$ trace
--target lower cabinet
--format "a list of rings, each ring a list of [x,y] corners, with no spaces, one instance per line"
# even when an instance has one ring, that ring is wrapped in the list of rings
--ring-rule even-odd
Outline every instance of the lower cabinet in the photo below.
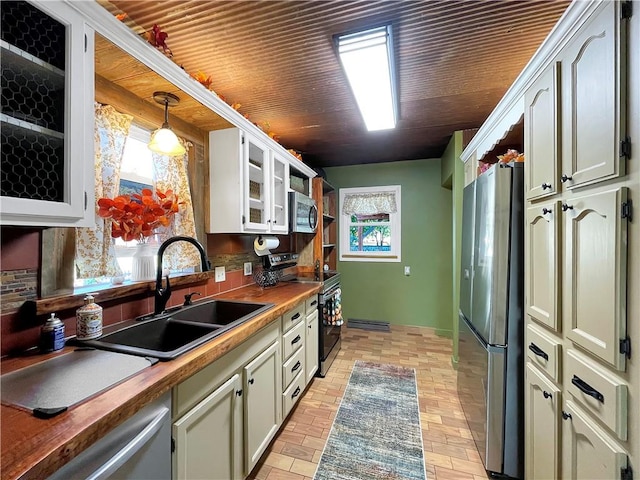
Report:
[[[558,454],[560,446],[560,418],[561,392],[537,367],[527,362],[526,371],[526,416],[525,421],[526,443],[527,447],[525,457],[527,479],[554,480],[559,478],[559,461]]]
[[[280,350],[280,344],[277,340],[244,368],[245,416],[245,430],[246,466],[245,470],[248,474],[258,461],[271,440],[276,433],[282,420],[282,414],[280,396],[282,380],[280,374],[281,369]]]
[[[174,443],[173,462],[173,479],[242,479],[247,476],[275,435],[282,422],[282,406],[281,347],[280,321],[275,321],[242,344],[175,387],[173,391],[173,437]]]
[[[628,458],[625,452],[617,442],[594,422],[572,401],[567,400],[563,413],[563,447],[562,478],[571,479],[592,479],[623,480],[628,478]]]
[[[315,307],[310,313],[307,309],[306,325],[307,324],[305,344],[305,369],[306,383],[308,384],[314,377],[319,365],[319,323],[318,311]]]
[[[243,479],[242,462],[243,453],[242,436],[243,414],[242,383],[240,375],[235,374],[228,380],[173,424],[173,437],[175,445],[173,468],[174,478],[183,479]]]

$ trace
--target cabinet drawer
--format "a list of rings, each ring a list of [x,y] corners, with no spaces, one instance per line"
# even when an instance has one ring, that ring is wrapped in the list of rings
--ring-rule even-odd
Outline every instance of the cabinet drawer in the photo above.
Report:
[[[305,349],[298,349],[297,352],[292,355],[290,359],[285,362],[283,366],[283,390],[286,389],[295,377],[300,371],[304,371],[305,365]]]
[[[284,314],[282,318],[282,331],[286,332],[292,328],[293,326],[302,321],[305,315],[305,310],[306,306],[304,301],[291,310]]]
[[[305,322],[298,322],[296,326],[289,331],[283,335],[283,359],[284,361],[288,360],[292,353],[299,349],[304,343],[305,331]]]
[[[566,380],[567,390],[578,403],[588,412],[601,421],[623,440],[627,440],[627,385],[620,379],[613,374],[597,366],[594,361],[570,349],[567,353],[566,368]]]
[[[313,296],[307,299],[305,303],[306,307],[306,315],[307,315],[311,314],[315,309],[317,312],[318,306],[318,297],[317,295],[313,295]]]
[[[288,415],[292,408],[301,396],[304,390],[305,386],[305,376],[303,372],[300,372],[295,378],[289,387],[285,391],[283,394],[283,419]]]
[[[527,355],[530,362],[535,365],[546,373],[554,380],[560,382],[560,368],[561,348],[560,342],[547,335],[543,330],[533,325],[529,324],[527,327]]]

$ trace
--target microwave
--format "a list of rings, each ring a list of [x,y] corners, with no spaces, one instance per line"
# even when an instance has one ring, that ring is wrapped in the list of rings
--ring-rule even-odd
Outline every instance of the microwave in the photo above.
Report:
[[[315,233],[318,221],[318,210],[315,200],[301,193],[293,191],[289,193],[289,228],[290,232],[305,233]]]

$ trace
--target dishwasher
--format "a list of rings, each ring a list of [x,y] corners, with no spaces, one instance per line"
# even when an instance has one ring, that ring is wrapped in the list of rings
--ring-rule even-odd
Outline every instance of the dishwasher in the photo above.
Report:
[[[161,480],[171,478],[171,393],[167,392],[161,397],[145,407],[133,416],[107,434],[49,477],[50,480],[87,479],[95,480],[104,479]]]

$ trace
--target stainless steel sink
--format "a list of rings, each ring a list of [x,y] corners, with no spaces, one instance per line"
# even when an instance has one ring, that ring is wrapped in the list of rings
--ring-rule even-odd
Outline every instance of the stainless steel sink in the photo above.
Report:
[[[233,301],[215,300],[192,305],[168,314],[164,314],[124,328],[96,339],[76,343],[94,348],[157,358],[161,360],[170,360],[255,317],[273,306],[269,304]]]

